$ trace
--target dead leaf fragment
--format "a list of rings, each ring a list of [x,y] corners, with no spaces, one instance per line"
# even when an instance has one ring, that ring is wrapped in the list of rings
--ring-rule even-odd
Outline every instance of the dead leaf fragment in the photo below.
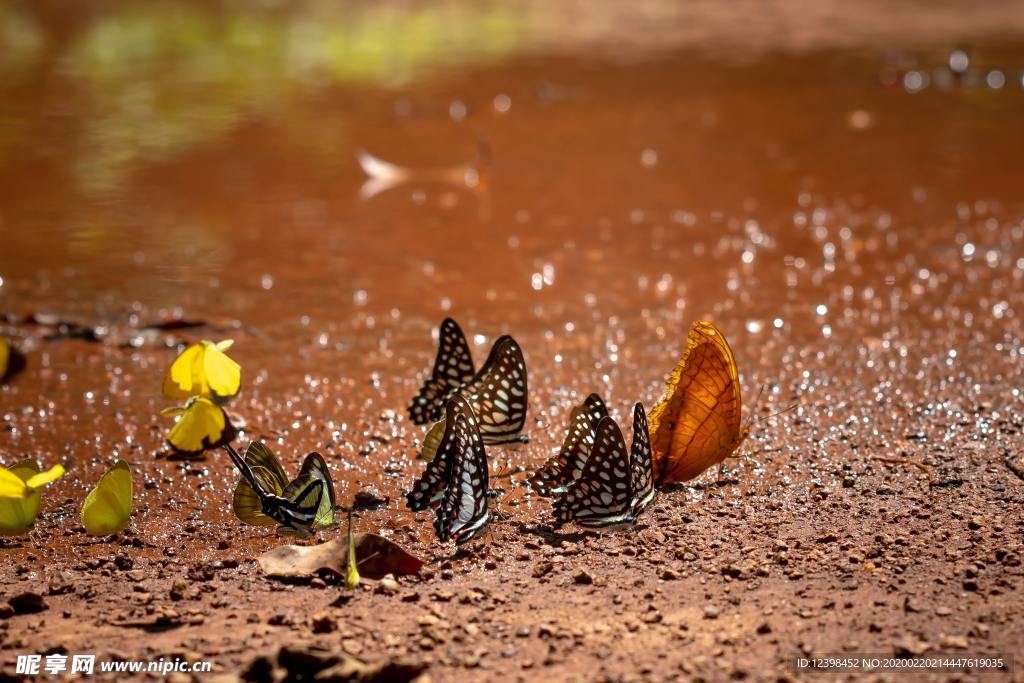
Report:
[[[257,559],[261,568],[267,576],[292,578],[312,576],[323,569],[344,577],[347,564],[348,543],[346,538],[340,538],[314,546],[283,545],[264,554]],[[360,574],[370,578],[381,578],[387,574],[406,575],[418,573],[424,562],[393,542],[379,535],[370,533],[354,534],[357,561]]]

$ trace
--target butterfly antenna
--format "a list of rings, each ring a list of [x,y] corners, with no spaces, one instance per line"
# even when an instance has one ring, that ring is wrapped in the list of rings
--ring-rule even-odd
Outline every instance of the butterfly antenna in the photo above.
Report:
[[[221,447],[225,450],[235,466],[245,478],[251,480],[251,473],[244,461],[244,460],[230,444],[225,444]]]
[[[754,423],[759,423],[763,421],[787,412],[793,409],[802,403],[802,396],[785,407],[768,415],[756,419]]]
[[[879,456],[873,456],[872,459],[878,461],[890,464],[896,464],[914,467],[924,472],[930,484],[932,483],[933,479],[932,469],[928,465],[914,460],[902,458],[895,458]]]

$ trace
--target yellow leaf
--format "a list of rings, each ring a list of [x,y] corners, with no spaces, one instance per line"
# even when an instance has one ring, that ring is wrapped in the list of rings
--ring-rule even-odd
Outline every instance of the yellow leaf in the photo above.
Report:
[[[358,588],[360,581],[360,576],[358,572],[352,521],[352,508],[348,509],[348,550],[347,567],[345,581],[346,588],[353,589]]]

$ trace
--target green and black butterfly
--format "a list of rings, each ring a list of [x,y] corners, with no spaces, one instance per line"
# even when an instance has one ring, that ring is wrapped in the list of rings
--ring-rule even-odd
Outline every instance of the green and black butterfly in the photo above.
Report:
[[[441,325],[439,349],[431,375],[425,382],[409,407],[409,414],[415,424],[424,424],[436,420],[424,439],[421,459],[432,460],[445,430],[443,415],[447,399],[456,393],[460,393],[468,399],[478,420],[482,440],[487,445],[527,441],[528,437],[520,434],[525,423],[528,394],[527,370],[521,348],[511,336],[505,335],[496,340],[482,368],[474,374],[472,360],[465,337],[456,322],[447,317]]]
[[[556,523],[561,525],[571,521],[583,527],[604,529],[624,527],[635,523],[638,515],[650,505],[655,495],[650,443],[646,417],[642,405],[637,403],[634,408],[634,432],[631,450],[627,452],[623,435],[615,421],[609,416],[602,417],[596,427],[593,449],[579,477],[568,484],[564,493],[554,500]]]
[[[608,414],[607,409],[599,395],[592,393],[582,403],[575,407],[570,414],[568,432],[559,451],[534,473],[529,482],[532,489],[542,496],[549,496],[564,493],[568,484],[582,476],[584,467],[593,447],[597,423]]]
[[[453,540],[460,545],[477,536],[487,525],[491,518],[488,508],[488,498],[493,494],[488,488],[489,479],[487,458],[477,419],[468,400],[459,393],[448,399],[445,411],[446,428],[440,440],[436,455],[406,497],[408,509],[418,512],[432,507],[436,510],[434,526],[438,538],[443,542]]]
[[[277,458],[263,442],[252,440],[243,459],[230,445],[224,447],[242,476],[234,492],[232,506],[234,513],[243,523],[261,526],[278,525],[278,532],[307,536],[319,529],[333,526],[336,503],[333,481],[324,459],[319,453],[310,453],[304,460],[297,477],[290,482]]]

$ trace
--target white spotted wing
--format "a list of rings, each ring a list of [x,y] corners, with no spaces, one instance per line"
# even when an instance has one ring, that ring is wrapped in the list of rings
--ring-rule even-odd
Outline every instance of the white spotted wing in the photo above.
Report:
[[[434,525],[437,536],[443,542],[454,539],[457,544],[465,543],[479,534],[491,519],[487,508],[488,486],[488,462],[478,423],[469,405],[462,396],[457,395],[450,400],[450,404],[460,404],[454,414],[450,411],[446,418],[452,437],[454,448],[451,474],[440,505],[437,511]]]
[[[457,391],[468,399],[478,420],[481,438],[485,444],[497,444],[517,441],[525,423],[528,393],[527,374],[524,356],[518,343],[510,336],[505,335],[499,338],[493,346],[486,362],[474,379]]]
[[[440,326],[438,350],[430,376],[424,382],[408,409],[412,423],[423,425],[439,420],[443,414],[446,399],[465,383],[471,382],[474,377],[474,367],[469,345],[459,325],[450,318],[446,318]]]
[[[637,517],[650,505],[655,496],[655,492],[652,455],[647,417],[642,404],[638,402],[634,405],[633,436],[630,455],[631,483],[634,498],[633,503],[632,514]]]
[[[596,528],[623,526],[635,522],[635,518],[632,514],[633,500],[632,478],[629,457],[621,431],[612,417],[603,417],[597,425],[594,448],[580,478],[570,484],[563,495],[555,500],[554,507],[557,524],[563,524],[572,521],[582,526]]]
[[[448,429],[446,425],[454,425],[460,415],[472,411],[465,399],[460,396],[456,396],[447,401],[445,411],[444,430],[439,440],[435,455],[428,463],[426,468],[411,490],[406,494],[407,506],[411,511],[421,511],[431,507],[436,507],[440,504],[442,496],[451,479],[455,461],[458,457],[459,443],[454,430]]]
[[[572,410],[570,417],[568,431],[559,452],[538,469],[530,480],[530,486],[542,496],[549,496],[564,492],[567,485],[581,476],[594,444],[597,425],[602,418],[608,415],[606,406],[599,395],[592,393],[579,405]]]

